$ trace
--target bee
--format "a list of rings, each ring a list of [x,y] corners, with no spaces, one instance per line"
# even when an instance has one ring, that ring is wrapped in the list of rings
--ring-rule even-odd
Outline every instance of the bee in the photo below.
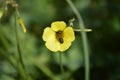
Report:
[[[60,38],[58,39],[61,44],[64,42],[63,38]]]
[[[62,37],[63,37],[63,35],[62,31],[58,31],[57,33],[56,31],[56,37],[60,44],[61,42],[61,44],[64,43],[64,41]]]

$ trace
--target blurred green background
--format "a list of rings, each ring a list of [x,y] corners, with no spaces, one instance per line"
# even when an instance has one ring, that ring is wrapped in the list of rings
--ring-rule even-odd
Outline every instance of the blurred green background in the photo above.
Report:
[[[59,57],[58,53],[54,53],[50,51],[45,47],[45,43],[42,39],[42,34],[45,27],[50,26],[52,22],[57,21],[64,21],[68,24],[69,19],[76,18],[72,10],[69,6],[65,0],[16,0],[16,1],[19,5],[20,16],[21,16],[25,23],[25,25],[27,29],[27,33],[24,33],[19,25],[17,26],[18,28],[19,40],[21,48],[22,55],[27,71],[31,77],[35,80],[51,80],[49,75],[46,74],[49,73],[55,75],[53,76],[59,77],[61,73],[59,66]],[[92,32],[87,33],[90,52],[90,80],[120,80],[120,25],[120,0],[72,0],[75,5],[81,14],[83,18],[85,25],[86,28],[88,28],[92,29]],[[1,18],[0,21],[0,80],[22,80],[18,72],[13,66],[10,61],[11,61],[17,65],[17,60],[16,55],[18,58],[18,52],[16,46],[15,30],[14,25],[14,15],[13,11],[15,11],[10,7],[8,5],[8,9]],[[66,74],[67,72],[66,76],[68,76],[69,80],[84,80],[84,56],[82,43],[81,39],[81,35],[79,32],[75,32],[76,38],[69,50],[68,50],[63,53],[63,63]],[[0,8],[2,11],[4,4],[5,0],[0,0]],[[74,28],[78,28],[78,21],[79,20],[75,19],[74,26]]]

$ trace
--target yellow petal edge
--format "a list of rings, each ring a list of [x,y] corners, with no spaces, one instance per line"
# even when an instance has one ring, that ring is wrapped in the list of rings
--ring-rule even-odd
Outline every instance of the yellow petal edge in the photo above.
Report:
[[[66,23],[63,21],[55,21],[57,22],[53,22],[51,25],[51,27],[54,31],[58,32],[56,31],[63,31],[66,27]]]

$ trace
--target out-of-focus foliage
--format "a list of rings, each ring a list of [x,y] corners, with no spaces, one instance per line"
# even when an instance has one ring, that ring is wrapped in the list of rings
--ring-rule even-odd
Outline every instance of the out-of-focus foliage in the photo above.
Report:
[[[50,24],[54,21],[64,21],[68,22],[68,20],[74,17],[76,18],[71,9],[65,0],[16,0],[16,1],[19,5],[20,16],[21,16],[24,21],[27,28],[27,33],[24,33],[19,25],[17,25],[18,29],[19,39],[22,55],[27,71],[31,77],[35,80],[50,80],[50,77],[45,73],[50,73],[54,75],[55,77],[59,78],[61,73],[59,67],[59,55],[58,53],[54,53],[50,51],[45,47],[44,42],[42,39],[42,35],[44,28],[50,26]],[[118,0],[72,0],[75,5],[80,12],[83,18],[86,28],[91,28],[92,32],[88,33],[88,37],[90,52],[90,62],[91,66],[90,71],[90,76],[91,80],[119,80],[120,78],[120,47],[119,49],[120,41],[120,36],[119,38],[120,32],[120,1]],[[18,72],[9,61],[7,57],[12,60],[11,61],[17,65],[18,52],[16,47],[16,43],[14,21],[14,11],[9,5],[8,7],[8,11],[4,13],[4,14],[0,20],[0,80],[22,80],[21,77]],[[69,79],[78,80],[84,80],[84,55],[83,53],[81,37],[79,31],[74,34],[76,35],[76,39],[73,43],[69,50],[65,51],[63,54],[63,63],[66,74],[69,78]],[[3,9],[4,5],[3,4],[4,0],[0,0],[0,10]],[[74,23],[74,28],[78,28],[78,23],[77,18]]]

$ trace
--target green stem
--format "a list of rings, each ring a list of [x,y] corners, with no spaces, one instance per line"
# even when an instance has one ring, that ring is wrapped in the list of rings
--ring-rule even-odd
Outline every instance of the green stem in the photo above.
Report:
[[[89,57],[88,44],[86,32],[82,31],[81,33],[83,45],[83,49],[85,56],[84,54],[85,62],[85,80],[89,80],[90,73],[89,72],[89,67],[90,69],[89,64]],[[74,13],[77,17],[79,22],[80,29],[84,30],[85,29],[84,24],[82,18],[80,14],[74,5],[71,1],[72,0],[66,0],[68,4],[69,4],[72,9]]]
[[[62,61],[62,53],[59,53],[59,55],[60,67],[62,75],[63,76],[64,75],[64,71]]]
[[[18,67],[20,71],[18,71],[22,73],[20,73],[22,77],[26,80],[31,80],[31,79],[28,75],[26,71],[22,57],[22,54],[20,48],[19,40],[17,26],[17,14],[15,14],[15,32],[17,44],[17,48],[19,57],[19,60],[20,64],[19,62]]]
[[[19,53],[19,59],[23,68],[24,68],[24,64],[22,58],[22,56],[20,48],[19,40],[17,27],[17,18],[16,20],[17,16],[15,14],[15,32],[17,45],[18,55]]]

